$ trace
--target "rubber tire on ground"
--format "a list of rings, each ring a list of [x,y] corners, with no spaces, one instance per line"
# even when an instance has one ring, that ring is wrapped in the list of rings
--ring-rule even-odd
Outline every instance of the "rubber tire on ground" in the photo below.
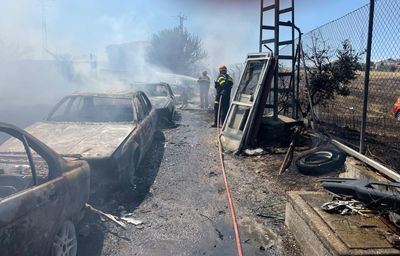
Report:
[[[344,153],[336,150],[326,149],[320,149],[314,151],[310,153],[305,154],[298,158],[296,162],[297,167],[300,173],[307,175],[322,175],[336,170],[343,166],[346,157]]]
[[[53,240],[51,251],[51,255],[54,256],[65,255],[76,256],[77,254],[77,236],[75,226],[70,220],[67,220],[63,222]],[[73,246],[69,249],[67,249],[68,245]],[[69,253],[66,253],[66,249],[70,250]]]

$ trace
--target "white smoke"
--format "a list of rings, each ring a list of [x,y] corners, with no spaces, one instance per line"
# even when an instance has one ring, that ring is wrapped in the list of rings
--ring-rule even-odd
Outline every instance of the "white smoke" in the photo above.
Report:
[[[153,19],[174,20],[170,12],[162,16],[153,15],[151,9],[145,13],[126,13],[119,15],[104,14],[95,19],[91,25],[102,28],[96,32],[102,34],[92,47],[84,40],[91,40],[86,37],[75,39],[69,37],[53,25],[62,11],[61,1],[44,1],[49,3],[46,10],[48,50],[56,55],[57,60],[43,49],[41,0],[18,0],[16,1],[3,1],[0,11],[0,121],[14,122],[23,126],[27,123],[26,116],[32,119],[45,116],[49,108],[62,97],[75,91],[105,91],[122,87],[128,82],[147,82],[194,83],[196,78],[179,76],[164,68],[155,67],[146,62],[146,51],[138,51],[132,54],[133,63],[120,72],[110,70],[105,47],[111,44],[121,44],[136,41],[150,41],[152,34],[161,28],[150,27]],[[243,62],[247,52],[256,50],[257,41],[253,34],[257,32],[257,18],[254,14],[250,16],[248,10],[244,11],[236,5],[215,8],[213,1],[208,1],[202,8],[200,3],[191,1],[185,2],[172,1],[178,7],[191,8],[192,15],[188,17],[185,25],[189,31],[200,36],[208,53],[208,57],[201,66],[212,73],[216,71],[219,65]],[[91,69],[88,56],[92,52],[97,55],[97,69]],[[247,49],[250,41],[254,41],[255,49]],[[33,111],[33,106],[46,106],[39,111]],[[256,4],[255,13],[259,5]],[[68,20],[63,23],[68,24]]]

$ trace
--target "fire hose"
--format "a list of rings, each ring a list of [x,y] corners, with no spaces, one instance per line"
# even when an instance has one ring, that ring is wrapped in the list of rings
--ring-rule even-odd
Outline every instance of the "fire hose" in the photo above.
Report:
[[[237,249],[238,256],[242,256],[243,255],[240,237],[234,206],[230,191],[229,185],[227,180],[225,167],[223,155],[222,150],[221,136],[220,121],[221,108],[222,96],[220,96],[219,99],[217,117],[217,134],[218,150],[221,170],[225,186],[226,194],[229,208],[232,222],[234,231]]]

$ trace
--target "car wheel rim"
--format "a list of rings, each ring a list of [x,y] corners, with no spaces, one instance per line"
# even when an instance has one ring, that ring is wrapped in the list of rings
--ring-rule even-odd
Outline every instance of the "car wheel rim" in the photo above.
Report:
[[[53,244],[53,255],[56,256],[76,256],[77,250],[77,241],[75,229],[74,224],[70,221],[66,221],[62,226],[59,231],[56,235]]]
[[[329,159],[332,159],[333,155],[331,152],[327,151],[318,151],[320,152],[316,152],[312,154],[311,154],[305,158],[305,162],[309,164],[320,164],[324,163],[331,160]]]

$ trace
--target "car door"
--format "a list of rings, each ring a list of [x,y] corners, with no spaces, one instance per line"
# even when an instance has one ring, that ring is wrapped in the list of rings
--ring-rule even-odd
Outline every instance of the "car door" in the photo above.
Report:
[[[152,125],[151,120],[149,117],[149,110],[145,104],[143,98],[142,94],[138,94],[136,98],[136,99],[138,103],[138,111],[140,114],[141,118],[140,125],[141,125],[144,137],[143,141],[143,145],[144,153],[149,148],[150,140],[151,135],[152,137],[152,131],[151,133]]]
[[[147,135],[146,128],[147,124],[145,121],[145,113],[144,113],[142,104],[138,97],[137,93],[133,99],[133,102],[136,114],[137,124],[138,126],[134,133],[135,133],[135,136],[134,141],[139,145],[140,159],[140,161],[143,157],[146,150],[147,142],[146,133]]]
[[[40,155],[29,145],[29,141],[26,136],[14,130],[12,138],[16,143],[21,143],[23,151],[18,154],[15,153],[7,155],[4,151],[0,156],[3,164],[11,161],[18,164],[17,172],[13,174],[12,169],[2,169],[0,176],[0,189],[3,193],[0,199],[0,249],[1,255],[46,255],[49,251],[53,238],[54,234],[62,220],[62,212],[64,203],[65,183],[61,175],[55,175],[52,168],[57,161],[56,159],[50,159],[50,156]],[[7,192],[6,187],[14,188]],[[0,151],[5,149],[0,146]]]
[[[157,116],[155,111],[152,105],[150,100],[149,99],[146,95],[141,95],[143,96],[143,100],[149,112],[149,119],[151,120],[152,128],[152,133],[154,133],[157,128]]]

